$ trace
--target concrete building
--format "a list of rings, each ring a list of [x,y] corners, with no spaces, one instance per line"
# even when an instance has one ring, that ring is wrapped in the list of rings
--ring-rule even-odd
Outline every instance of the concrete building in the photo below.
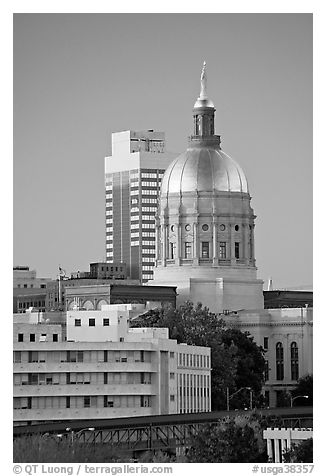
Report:
[[[283,308],[313,307],[313,291],[287,290],[268,290],[263,292],[264,296],[264,309]]]
[[[254,241],[255,215],[250,203],[251,200],[247,180],[240,166],[222,150],[220,136],[215,134],[214,127],[215,108],[206,91],[206,73],[204,65],[201,78],[201,91],[193,109],[194,131],[189,140],[188,149],[171,163],[163,176],[156,227],[157,233],[157,257],[152,284],[158,285],[173,284],[177,285],[179,303],[189,299],[195,303],[199,301],[208,306],[212,312],[220,312],[224,310],[255,309],[264,307],[262,281],[257,278]]]
[[[165,170],[177,154],[166,153],[164,132],[149,131],[125,131],[112,134],[112,155],[105,158],[106,220],[106,262],[122,261],[127,264],[127,274],[132,279],[139,279],[143,284],[153,278],[153,270],[155,258],[155,218],[161,180]]]
[[[66,287],[65,292],[65,310],[71,310],[77,305],[81,308],[88,310],[95,309],[101,309],[101,305],[114,304],[126,304],[131,303],[146,304],[148,308],[159,307],[167,305],[176,306],[176,287],[170,286],[146,286],[110,283],[94,284],[70,287]]]
[[[263,389],[266,405],[272,407],[283,406],[282,398],[285,392],[291,392],[295,387],[299,378],[313,373],[313,308],[282,308],[251,311],[240,311],[223,316],[229,326],[233,326],[244,332],[249,332],[255,342],[265,350],[265,383]]]
[[[51,281],[51,278],[41,278],[37,277],[36,270],[30,270],[28,266],[14,266],[13,269],[13,288],[22,289],[45,289],[48,282]]]
[[[47,311],[60,310],[65,310],[66,294],[66,288],[85,286],[91,286],[106,285],[117,282],[122,285],[135,285],[139,284],[139,280],[133,280],[127,279],[127,274],[126,263],[120,262],[105,263],[99,262],[94,263],[90,263],[90,270],[73,272],[69,277],[64,274],[64,276],[59,275],[57,279],[47,283],[46,292],[46,305],[45,307]]]
[[[39,312],[15,316],[14,332],[14,424],[77,419],[96,419],[172,413],[210,411],[210,348],[182,345],[168,338],[168,330],[155,328],[147,329],[129,329],[128,320],[134,309],[131,305],[107,306],[95,311],[69,311],[66,315],[67,340],[63,331],[65,326],[42,322]]]
[[[40,310],[45,311],[46,307],[46,286],[51,280],[51,278],[41,278],[37,277],[36,270],[30,270],[29,266],[15,266],[13,269],[13,313],[23,312],[31,306],[36,307]]]

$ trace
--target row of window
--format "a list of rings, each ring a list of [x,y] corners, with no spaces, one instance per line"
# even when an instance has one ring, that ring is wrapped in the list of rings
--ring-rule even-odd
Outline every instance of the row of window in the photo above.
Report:
[[[74,372],[67,372],[63,373],[58,372],[54,373],[36,373],[14,374],[14,386],[31,385],[84,385],[88,384],[95,385],[103,385],[112,384],[116,385],[120,384],[124,385],[151,384],[151,374],[143,372],[96,372],[82,372],[78,373]]]
[[[30,301],[24,302],[18,301],[18,308],[23,309],[27,309],[30,307],[34,307],[45,308],[45,300],[39,300],[37,301]]]
[[[210,228],[211,227],[207,224],[204,224],[200,226],[203,231],[208,231]],[[219,228],[221,231],[225,231],[226,229],[226,225],[220,223]],[[185,224],[184,227],[186,231],[190,231],[191,229],[191,225],[189,224]],[[234,229],[235,231],[239,231],[240,230],[240,226],[237,224],[235,225],[234,225]],[[170,229],[172,232],[176,230],[176,225],[172,225],[171,224]],[[250,230],[251,229],[251,225],[249,225]],[[233,226],[231,223],[230,226]]]
[[[35,333],[31,333],[26,335],[23,333],[18,333],[17,337],[17,341],[20,342],[24,342],[24,338],[26,337],[29,342],[36,342],[36,341],[40,342],[44,342],[49,341],[49,338],[53,342],[58,342],[58,335],[57,333],[49,334],[44,333],[36,335]]]
[[[292,342],[290,345],[290,356],[291,378],[293,380],[298,380],[299,376],[299,367],[298,346],[296,342]],[[276,380],[284,380],[284,350],[282,342],[278,342],[275,349],[276,365]]]
[[[129,407],[133,408],[142,407],[151,407],[151,397],[142,395],[140,396],[120,396],[100,395],[98,396],[65,396],[59,397],[55,396],[37,397],[14,397],[14,409],[57,409],[72,408],[76,409],[87,408],[112,408]]]
[[[185,367],[206,368],[210,368],[210,356],[206,355],[191,354],[185,353],[179,353],[178,356],[178,365],[181,366]]]
[[[94,350],[74,351],[57,351],[14,351],[14,363],[50,362],[63,363],[79,362],[90,363],[97,363],[108,362],[112,363],[117,362],[151,362],[151,353],[143,350],[137,351]]]
[[[194,412],[201,411],[209,411],[210,388],[209,387],[209,376],[186,374],[182,375],[182,374],[178,376],[179,409],[180,413]]]
[[[193,242],[183,242],[183,251],[182,258],[189,259],[193,257]],[[210,242],[200,242],[201,252],[200,256],[205,259],[210,257]],[[218,255],[220,259],[227,259],[227,242],[218,242]],[[175,259],[176,255],[176,242],[169,242],[169,259]],[[240,242],[234,242],[234,255],[235,259],[240,259]]]
[[[17,283],[17,288],[28,288],[28,284],[22,284],[24,285],[18,284]],[[38,286],[35,287],[38,288],[42,288],[42,289],[46,288],[46,284],[41,284]],[[34,284],[30,284],[30,288],[34,288]]]
[[[88,318],[88,326],[91,327],[95,327],[96,325],[96,319],[94,318]],[[77,327],[81,327],[82,325],[82,319],[80,318],[78,318],[74,320],[74,326]],[[110,326],[110,319],[108,318],[103,318],[102,321],[102,325],[105,326]]]

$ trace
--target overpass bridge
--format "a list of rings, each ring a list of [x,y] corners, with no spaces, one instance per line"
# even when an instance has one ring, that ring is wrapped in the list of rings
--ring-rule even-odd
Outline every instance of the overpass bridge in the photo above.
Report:
[[[104,444],[119,449],[124,452],[132,452],[156,450],[168,451],[188,446],[191,438],[195,437],[201,426],[205,424],[216,424],[233,417],[254,415],[266,422],[266,426],[272,427],[301,428],[313,427],[313,414],[312,407],[286,408],[264,409],[256,409],[252,411],[225,411],[200,413],[175,414],[100,420],[69,420],[14,427],[14,438],[38,434],[56,438],[64,438],[71,442],[77,441],[84,444]]]

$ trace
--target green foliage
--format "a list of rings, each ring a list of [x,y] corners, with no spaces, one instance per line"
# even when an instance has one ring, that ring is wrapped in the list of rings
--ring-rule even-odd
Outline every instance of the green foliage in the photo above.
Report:
[[[32,436],[16,438],[13,444],[13,461],[16,463],[86,463],[122,462],[119,455],[106,445],[95,444],[83,444],[76,441],[73,443],[69,442],[65,439],[49,436],[34,435]],[[124,462],[131,461],[128,457]]]
[[[268,462],[265,444],[262,438],[262,431],[258,421],[251,416],[243,417],[228,420],[222,423],[204,425],[193,439],[189,450],[187,454],[187,461],[199,463],[223,463]]]
[[[225,321],[198,303],[195,307],[190,301],[176,309],[171,308],[152,311],[132,322],[133,327],[167,327],[169,331],[169,337],[183,344],[211,347],[211,378],[212,410],[226,410],[226,387],[233,393],[242,387],[251,387],[254,392],[254,404],[257,404],[263,381],[264,360],[262,348],[258,347],[248,333],[244,333],[239,330],[227,328]],[[240,393],[230,401],[230,408],[241,408],[249,406],[249,391]]]
[[[293,406],[312,406],[313,404],[313,375],[309,374],[305,376],[304,376],[298,380],[296,388],[292,391],[292,397],[298,396],[302,396],[306,395],[309,397],[308,399],[304,398],[298,398],[293,402]]]
[[[287,463],[313,463],[313,440],[311,437],[310,439],[304,440],[297,444],[293,444],[289,450],[283,453],[283,461]]]

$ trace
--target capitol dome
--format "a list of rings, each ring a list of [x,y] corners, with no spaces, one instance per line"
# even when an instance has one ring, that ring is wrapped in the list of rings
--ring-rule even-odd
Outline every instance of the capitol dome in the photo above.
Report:
[[[214,133],[215,108],[207,93],[206,63],[204,63],[201,75],[201,90],[193,108],[193,135],[190,136],[187,150],[173,161],[165,171],[161,184],[161,191],[156,222],[156,263],[152,285],[169,285],[174,282],[178,290],[178,304],[190,300],[195,303],[201,302],[215,312],[223,312],[223,310],[254,309],[263,307],[262,281],[257,279],[254,241],[255,215],[250,203],[251,199],[246,178],[240,166],[220,149],[220,135]]]
[[[187,150],[173,161],[167,169],[164,175],[161,186],[161,196],[178,193],[182,194],[188,192],[236,192],[249,193],[247,181],[244,173],[238,164],[218,147],[214,148],[202,146],[200,147],[190,147]]]

